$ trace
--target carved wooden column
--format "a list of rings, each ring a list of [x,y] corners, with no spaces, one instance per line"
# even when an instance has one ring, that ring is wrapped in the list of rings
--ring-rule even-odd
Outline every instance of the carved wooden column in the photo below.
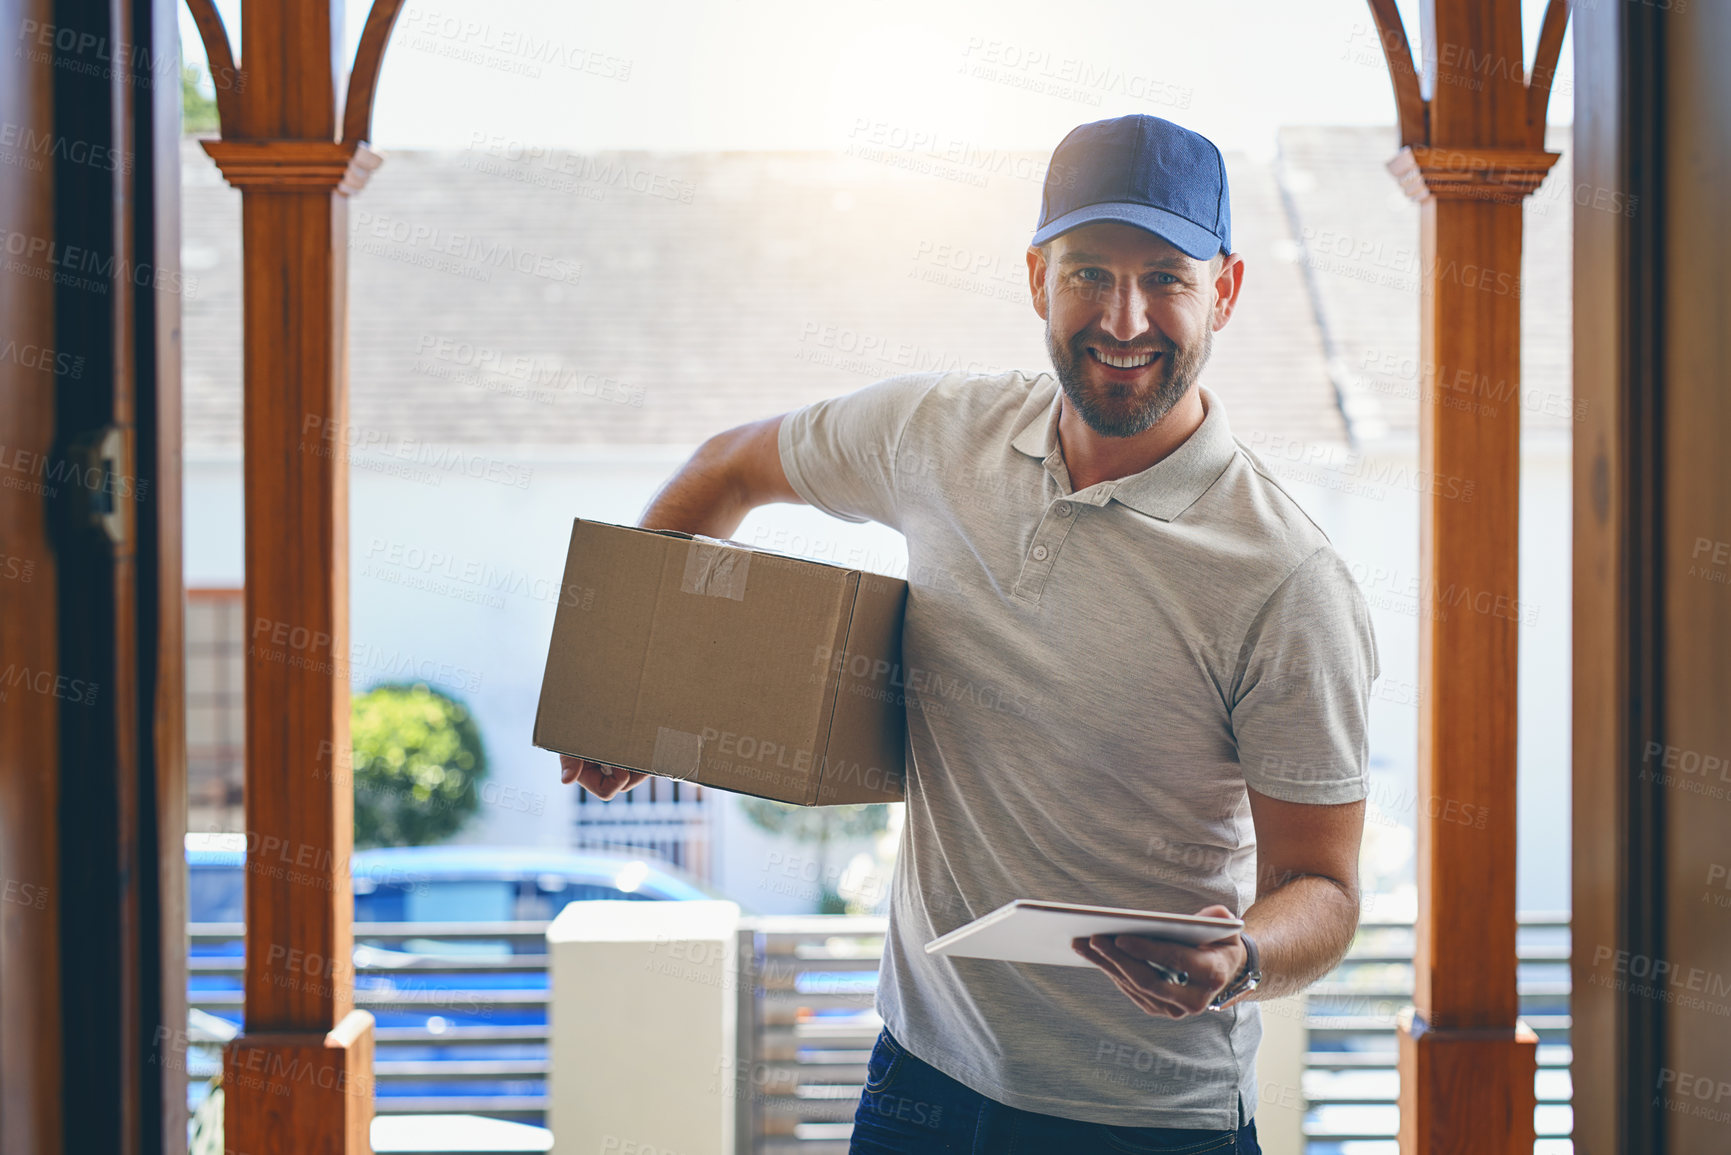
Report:
[[[296,1136],[287,1150],[365,1151],[372,1110],[371,1015],[352,1008],[352,793],[332,754],[349,750],[348,481],[343,439],[324,436],[346,428],[347,200],[378,162],[366,149],[313,141],[210,141],[206,149],[243,196],[245,421],[244,429],[246,661],[246,1032],[229,1047],[224,1067],[226,1146],[261,1153],[272,1132]]]
[[[372,1016],[353,1007],[351,854],[353,827],[349,758],[347,376],[348,202],[380,160],[365,147],[374,83],[398,2],[383,0],[370,15],[349,87],[342,139],[337,139],[341,71],[334,50],[343,25],[340,0],[250,0],[242,9],[245,61],[236,70],[219,17],[207,0],[191,4],[216,75],[223,68],[246,83],[217,88],[224,138],[204,147],[243,198],[245,591],[247,629],[245,814],[247,824],[245,1031],[225,1052],[225,1147],[235,1151],[366,1152],[372,1114]]]
[[[1518,1018],[1516,935],[1516,702],[1519,613],[1518,568],[1522,199],[1536,188],[1558,156],[1543,151],[1544,115],[1569,4],[1553,0],[1545,16],[1532,78],[1524,74],[1519,5],[1502,0],[1425,0],[1421,10],[1427,41],[1422,91],[1393,0],[1370,0],[1394,83],[1403,148],[1388,166],[1421,209],[1421,472],[1433,482],[1421,499],[1420,568],[1427,594],[1420,617],[1419,797],[1444,799],[1452,805],[1419,808],[1414,1006],[1403,1015],[1399,1037],[1400,1145],[1403,1155],[1529,1155],[1533,1148],[1537,1038]],[[1462,382],[1495,381],[1499,400],[1460,405]],[[1485,829],[1450,822],[1456,803],[1488,816]]]

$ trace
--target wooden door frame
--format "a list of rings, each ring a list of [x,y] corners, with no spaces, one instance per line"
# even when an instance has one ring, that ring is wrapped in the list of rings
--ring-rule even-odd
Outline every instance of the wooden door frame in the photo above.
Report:
[[[1731,178],[1731,82],[1721,62],[1731,48],[1731,7],[1664,0],[1586,8],[1577,40],[1577,198],[1622,211],[1577,211],[1575,218],[1575,382],[1587,412],[1575,457],[1573,1082],[1579,1155],[1689,1155],[1726,1146],[1724,1107],[1731,1065],[1730,919],[1724,911],[1727,805],[1731,805],[1731,719],[1724,704],[1731,679],[1731,460],[1724,448],[1731,435],[1731,345],[1726,338],[1731,292],[1722,272],[1731,255],[1721,207]]]
[[[0,407],[9,483],[0,500],[0,553],[31,563],[31,580],[10,584],[0,605],[7,659],[32,674],[0,707],[0,796],[4,802],[3,870],[46,891],[45,910],[0,909],[0,1026],[8,1038],[0,1078],[0,1145],[9,1151],[177,1152],[185,1149],[185,1025],[184,716],[181,572],[179,170],[180,87],[177,10],[154,0],[122,0],[105,7],[25,0],[3,4],[17,38],[0,95],[9,129],[5,216],[10,263],[0,289],[5,341],[51,350],[47,363],[0,362]]]
[[[8,1043],[0,1049],[0,1151],[57,1151],[61,1149],[59,858],[57,827],[60,699],[9,684],[0,690],[0,904],[0,1029]],[[49,530],[49,503],[37,491],[36,461],[47,461],[54,438],[54,387],[80,365],[60,361],[54,328],[54,292],[40,252],[10,258],[18,263],[0,276],[0,341],[37,351],[28,361],[16,355],[0,362],[0,465],[6,484],[0,488],[0,659],[8,684],[19,674],[33,681],[38,670],[57,678],[58,565]],[[34,139],[53,132],[52,68],[29,52],[0,71],[0,119]],[[48,165],[0,165],[0,230],[25,237],[51,236],[53,225],[53,170]],[[0,0],[0,25],[20,29],[52,20],[51,0]]]
[[[1663,1118],[1634,1087],[1649,1086],[1663,1054],[1663,1017],[1653,1003],[1597,985],[1593,953],[1616,948],[1651,957],[1663,956],[1663,812],[1654,793],[1632,788],[1641,739],[1656,732],[1663,693],[1656,572],[1659,496],[1653,483],[1662,450],[1656,309],[1660,298],[1662,213],[1637,210],[1660,204],[1656,10],[1621,4],[1589,6],[1576,13],[1574,180],[1588,188],[1613,188],[1638,198],[1635,216],[1576,211],[1574,227],[1573,310],[1573,385],[1584,415],[1575,436],[1573,509],[1572,890],[1571,1036],[1575,1147],[1581,1155],[1662,1150]]]
[[[80,163],[76,150],[66,149],[55,171],[56,243],[89,247],[107,276],[108,292],[100,296],[75,283],[59,287],[56,312],[59,347],[86,356],[85,390],[61,390],[57,396],[56,455],[85,469],[86,486],[62,493],[58,533],[61,670],[105,686],[92,718],[61,713],[60,779],[63,1125],[67,1147],[142,1152],[184,1150],[186,1017],[184,659],[181,517],[180,303],[179,182],[180,89],[177,10],[161,0],[125,0],[93,15],[66,4],[55,6],[54,132],[119,159],[112,167]],[[102,450],[94,457],[120,516],[94,525],[88,505],[95,485],[82,446],[100,442],[102,430],[114,430],[118,460]],[[93,70],[85,35],[102,44],[128,46]],[[90,20],[75,42],[62,29],[76,20]]]

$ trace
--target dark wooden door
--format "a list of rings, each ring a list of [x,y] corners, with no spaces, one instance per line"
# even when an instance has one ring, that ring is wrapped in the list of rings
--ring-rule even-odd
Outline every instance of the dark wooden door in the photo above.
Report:
[[[0,24],[14,34],[0,81],[0,215],[0,593],[0,956],[0,1143],[6,1152],[154,1152],[184,1148],[184,781],[180,555],[178,153],[180,81],[175,7],[145,0],[97,6],[2,0]]]
[[[1573,1063],[1574,1149],[1582,1155],[1683,1154],[1731,1149],[1731,726],[1731,318],[1731,234],[1723,220],[1731,186],[1731,83],[1722,64],[1731,48],[1731,5],[1664,0],[1655,3],[1580,5],[1576,25],[1574,381],[1584,414],[1574,439]]]

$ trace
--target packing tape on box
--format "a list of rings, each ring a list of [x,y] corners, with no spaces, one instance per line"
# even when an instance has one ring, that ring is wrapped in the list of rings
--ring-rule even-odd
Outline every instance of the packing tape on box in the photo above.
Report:
[[[702,752],[702,736],[696,733],[686,732],[671,727],[658,727],[651,763],[651,772],[656,775],[687,780],[700,767]]]
[[[748,550],[712,543],[714,539],[693,538],[690,543],[681,589],[688,593],[726,598],[736,601],[744,601],[751,554]]]

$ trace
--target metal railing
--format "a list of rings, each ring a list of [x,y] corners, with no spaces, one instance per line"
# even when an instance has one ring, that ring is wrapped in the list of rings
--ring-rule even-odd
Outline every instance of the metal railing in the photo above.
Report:
[[[1363,918],[1353,947],[1338,967],[1306,992],[1306,1024],[1310,1041],[1302,1080],[1308,1147],[1314,1155],[1334,1152],[1338,1145],[1355,1141],[1354,1152],[1393,1151],[1397,1122],[1396,1020],[1400,1010],[1410,1002],[1413,988],[1413,927],[1410,920]],[[1566,1140],[1571,1132],[1569,921],[1567,913],[1529,912],[1519,915],[1517,942],[1517,985],[1521,1018],[1539,1036],[1535,1123],[1539,1140]],[[1385,1149],[1355,1144],[1378,1140],[1386,1142]]]
[[[546,1108],[548,977],[544,922],[482,923],[355,923],[355,1004],[375,1014],[375,1114],[463,1113],[542,1125]],[[189,929],[194,954],[189,960],[190,1009],[231,1021],[239,1020],[243,1006],[241,924],[192,924]],[[213,1032],[194,1032],[195,1055],[188,1056],[188,1077],[207,1076],[220,1066]],[[309,973],[308,982],[328,983],[329,976]]]
[[[814,916],[765,916],[742,921],[739,940],[740,992],[736,1102],[736,1151],[738,1155],[845,1154],[872,1044],[882,1023],[873,1008],[887,919],[880,917]]]
[[[356,924],[356,1005],[379,1017],[375,1035],[376,1113],[467,1113],[544,1125],[548,1060],[546,923],[501,924]],[[873,1006],[886,925],[883,917],[813,916],[752,917],[741,922],[736,1112],[739,1155],[840,1155],[845,1152],[869,1054],[881,1023]],[[1395,1026],[1412,990],[1412,925],[1392,918],[1365,918],[1347,959],[1308,992],[1305,1012],[1309,1043],[1301,1081],[1309,1151],[1324,1155],[1346,1142],[1386,1141],[1391,1152],[1396,1126]],[[1537,912],[1520,916],[1519,985],[1522,1018],[1539,1035],[1539,1138],[1565,1139],[1570,1131],[1568,915]],[[242,961],[237,952],[216,957],[194,953],[190,1002],[194,1010],[235,1020],[241,1010]],[[205,924],[190,928],[195,949],[239,942],[239,924]],[[227,989],[197,989],[214,981]]]

